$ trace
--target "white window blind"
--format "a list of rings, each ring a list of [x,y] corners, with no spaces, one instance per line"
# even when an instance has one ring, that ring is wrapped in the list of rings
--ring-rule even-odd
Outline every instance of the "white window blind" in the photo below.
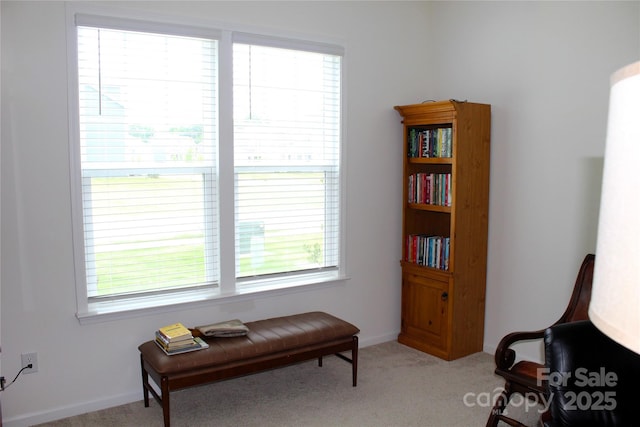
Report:
[[[245,43],[234,43],[233,50],[234,147],[236,248],[236,277],[254,281],[258,277],[289,275],[339,268],[339,216],[341,81],[341,55]]]
[[[217,284],[219,268],[217,264],[217,212],[216,151],[218,134],[217,113],[217,41],[211,39],[85,26],[77,26],[77,40],[81,184],[84,245],[84,263],[88,298],[111,298],[139,293],[150,293],[172,289]]]

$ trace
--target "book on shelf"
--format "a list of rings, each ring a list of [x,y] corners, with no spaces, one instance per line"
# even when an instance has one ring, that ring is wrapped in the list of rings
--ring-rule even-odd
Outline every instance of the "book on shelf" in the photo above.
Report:
[[[416,173],[408,176],[408,202],[411,203],[437,205],[450,207],[452,194],[452,175],[449,173]]]
[[[413,263],[419,265],[447,271],[449,270],[450,244],[450,237],[421,234],[411,234],[407,236],[406,247],[406,262]]]
[[[166,347],[162,342],[157,339],[155,341],[158,346],[164,353],[170,356],[205,349],[209,347],[209,344],[205,342],[201,337],[195,337],[190,339],[188,343],[185,344],[178,347]]]
[[[425,129],[417,128],[410,128],[408,132],[407,142],[408,146],[408,157],[413,158],[448,158],[452,157],[452,127],[440,127],[438,128],[429,128]]]
[[[234,337],[247,335],[249,330],[247,326],[238,319],[225,321],[208,325],[197,326],[196,329],[205,336],[214,337]]]
[[[157,332],[165,338],[167,342],[177,341],[187,339],[193,338],[191,331],[182,324],[178,322],[168,325],[159,328]]]

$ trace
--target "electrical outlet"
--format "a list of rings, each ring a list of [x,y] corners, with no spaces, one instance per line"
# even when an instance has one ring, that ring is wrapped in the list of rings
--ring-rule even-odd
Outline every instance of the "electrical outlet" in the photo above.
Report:
[[[22,367],[27,367],[30,363],[32,366],[31,368],[27,368],[22,372],[26,374],[38,372],[38,366],[37,353],[24,353],[21,355]]]

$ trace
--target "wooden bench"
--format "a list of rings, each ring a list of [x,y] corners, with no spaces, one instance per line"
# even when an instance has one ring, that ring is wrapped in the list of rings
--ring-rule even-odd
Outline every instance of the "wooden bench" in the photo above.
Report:
[[[322,357],[333,354],[352,364],[352,386],[357,385],[358,328],[351,324],[324,312],[311,312],[245,323],[250,330],[246,336],[230,338],[206,338],[209,348],[183,354],[168,356],[151,340],[139,346],[141,362],[143,393],[145,407],[149,407],[149,392],[163,408],[164,426],[170,427],[170,392],[194,386],[284,366],[303,361],[318,358],[318,365],[322,367]],[[160,390],[160,394],[149,383],[150,376]],[[351,358],[339,353],[351,350]]]

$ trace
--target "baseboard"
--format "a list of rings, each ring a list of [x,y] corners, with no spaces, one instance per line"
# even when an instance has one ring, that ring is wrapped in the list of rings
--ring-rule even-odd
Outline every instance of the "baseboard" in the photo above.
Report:
[[[122,405],[143,400],[141,389],[133,392],[98,400],[78,403],[79,404],[58,408],[48,411],[44,411],[25,414],[19,417],[3,420],[2,426],[7,427],[26,427],[34,425],[57,420],[82,414]],[[390,333],[364,339],[360,339],[359,348],[362,348],[390,341],[396,340],[399,331]]]
[[[83,402],[73,405],[56,408],[52,410],[29,413],[16,418],[4,419],[2,423],[3,427],[26,427],[69,417],[122,405],[137,401],[142,401],[142,390],[137,391],[93,401]]]
[[[397,338],[399,331],[394,332],[374,337],[368,337],[365,339],[360,339],[359,344],[359,348],[362,348],[374,345],[381,344],[385,342],[393,341],[397,340]]]
[[[485,342],[483,345],[483,352],[490,354],[495,354],[495,352],[497,348],[497,346],[488,344]]]
[[[516,354],[516,362],[523,360],[527,360],[543,364],[546,362],[541,357],[539,353],[534,355],[531,349],[519,349]],[[497,346],[485,343],[483,346],[483,352],[494,355],[497,348]]]

